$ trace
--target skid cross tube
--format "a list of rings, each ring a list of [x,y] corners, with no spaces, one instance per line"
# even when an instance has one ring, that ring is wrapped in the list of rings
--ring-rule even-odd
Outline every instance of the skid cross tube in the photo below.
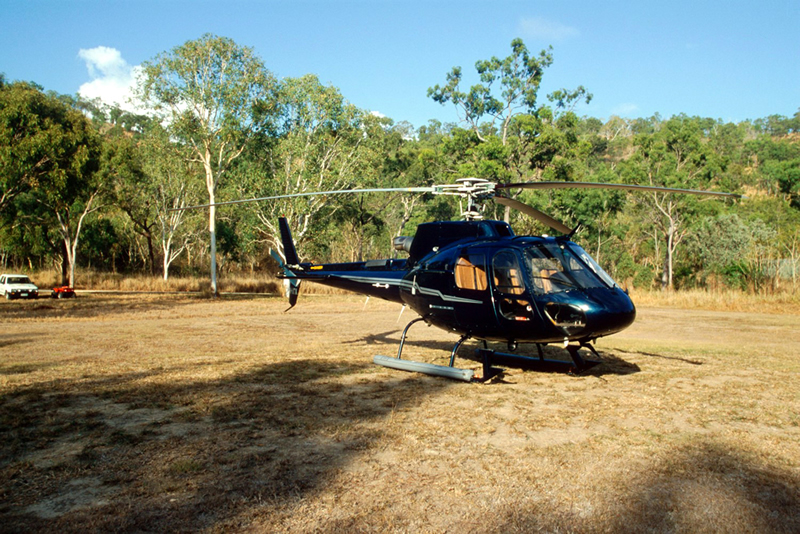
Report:
[[[466,335],[462,335],[462,336],[452,349],[451,355],[449,363],[449,368],[454,366],[455,357],[458,350],[463,343],[463,342],[467,340],[470,336]]]

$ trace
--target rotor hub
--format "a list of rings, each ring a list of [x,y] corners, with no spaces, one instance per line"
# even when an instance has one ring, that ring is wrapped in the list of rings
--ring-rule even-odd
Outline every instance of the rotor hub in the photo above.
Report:
[[[446,184],[435,186],[433,193],[444,195],[459,196],[467,199],[467,209],[460,214],[466,220],[481,220],[485,202],[495,197],[495,183],[485,179],[471,177],[465,178],[457,179],[455,184]]]

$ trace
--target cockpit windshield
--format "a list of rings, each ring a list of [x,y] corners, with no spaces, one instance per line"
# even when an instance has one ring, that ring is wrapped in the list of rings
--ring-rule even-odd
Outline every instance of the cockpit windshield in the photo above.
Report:
[[[546,294],[560,292],[578,288],[614,287],[616,285],[612,278],[580,247],[573,243],[543,243],[529,247],[525,252],[525,258],[532,280],[532,288],[535,294]]]

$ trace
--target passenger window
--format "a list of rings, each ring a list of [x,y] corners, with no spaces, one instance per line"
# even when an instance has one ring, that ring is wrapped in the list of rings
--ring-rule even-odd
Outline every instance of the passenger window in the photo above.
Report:
[[[517,295],[524,293],[525,289],[519,263],[515,254],[510,251],[501,251],[494,256],[493,265],[494,282],[497,289],[502,293]]]
[[[455,273],[456,285],[458,288],[472,290],[484,290],[488,287],[488,283],[485,266],[485,260],[483,255],[477,255],[472,254],[459,256],[455,266]]]

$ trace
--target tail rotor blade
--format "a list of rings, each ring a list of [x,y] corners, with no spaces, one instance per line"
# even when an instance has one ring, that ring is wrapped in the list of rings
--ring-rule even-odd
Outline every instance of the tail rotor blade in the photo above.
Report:
[[[285,217],[279,217],[279,229],[287,265],[298,265],[300,262],[295,247],[289,226]]]
[[[301,282],[287,266],[278,253],[271,249],[270,251],[271,256],[275,259],[282,271],[278,277],[283,279],[284,291],[289,300],[289,309],[295,306],[299,295],[299,289]]]
[[[301,280],[299,280],[292,270],[292,266],[296,267],[300,264],[288,224],[285,218],[281,217],[279,220],[279,228],[286,261],[282,261],[279,255],[273,251],[270,252],[276,260],[283,271],[281,276],[284,280],[285,291],[289,300],[289,310],[295,305],[298,299]]]

